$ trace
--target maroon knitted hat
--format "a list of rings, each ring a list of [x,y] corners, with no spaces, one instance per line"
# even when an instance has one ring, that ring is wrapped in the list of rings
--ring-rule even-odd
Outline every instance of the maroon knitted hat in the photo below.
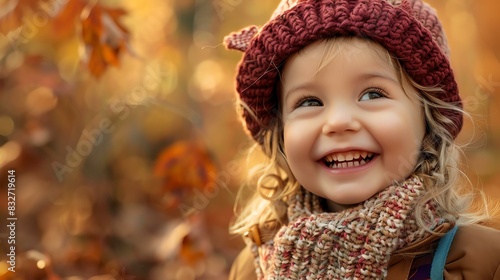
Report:
[[[355,36],[367,38],[380,44],[396,57],[406,72],[414,81],[423,86],[439,86],[445,91],[435,94],[440,100],[462,106],[456,82],[448,59],[449,51],[443,30],[434,9],[420,0],[282,0],[269,22],[259,29],[254,25],[225,37],[226,48],[243,51],[244,55],[239,64],[236,87],[240,98],[247,106],[249,110],[243,110],[243,118],[250,133],[257,142],[262,143],[263,130],[270,124],[271,119],[278,116],[278,101],[276,89],[278,70],[288,57],[311,43],[320,39],[343,36]],[[443,124],[454,138],[462,128],[462,114],[455,111],[440,109],[441,113],[452,120],[453,124]]]

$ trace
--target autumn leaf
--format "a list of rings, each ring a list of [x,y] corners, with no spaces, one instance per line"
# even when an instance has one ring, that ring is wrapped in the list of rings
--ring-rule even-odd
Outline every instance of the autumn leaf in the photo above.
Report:
[[[7,35],[11,31],[22,26],[25,23],[22,21],[27,21],[30,19],[24,18],[27,12],[31,10],[32,11],[38,8],[39,0],[0,0],[0,33]]]
[[[85,0],[67,0],[67,3],[53,19],[52,22],[52,31],[60,37],[65,38],[69,34],[74,34],[76,28],[75,24],[80,18],[82,11],[85,6]]]
[[[205,191],[211,191],[215,182],[216,167],[204,146],[199,143],[192,141],[179,141],[168,147],[160,153],[156,161],[154,171],[155,176],[161,179],[163,189],[168,197],[173,198],[170,202],[169,207],[175,207],[189,196],[193,194],[194,190]]]
[[[182,260],[186,263],[192,266],[201,260],[202,260],[206,257],[206,253],[197,246],[196,242],[190,235],[186,235],[182,240],[180,248],[179,254]]]
[[[85,56],[83,59],[92,75],[96,77],[100,77],[109,65],[117,67],[120,65],[119,58],[120,53],[124,50],[128,49],[129,35],[129,31],[120,22],[120,18],[127,13],[125,10],[117,8],[108,8],[97,3],[92,6],[88,6],[83,9],[81,18],[82,32],[82,38],[85,48]]]

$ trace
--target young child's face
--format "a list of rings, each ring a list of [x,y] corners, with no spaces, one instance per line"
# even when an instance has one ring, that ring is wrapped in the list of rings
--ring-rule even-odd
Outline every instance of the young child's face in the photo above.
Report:
[[[318,66],[324,57],[325,41],[313,43],[297,54],[288,59],[283,69],[281,95],[282,113],[284,128],[284,151],[289,165],[295,177],[303,187],[319,196],[327,199],[332,210],[336,211],[364,201],[391,184],[394,180],[399,181],[406,179],[415,167],[425,130],[423,112],[420,102],[415,99],[416,92],[406,94],[398,80],[396,71],[386,57],[383,47],[358,39],[338,41],[341,53],[318,70]]]

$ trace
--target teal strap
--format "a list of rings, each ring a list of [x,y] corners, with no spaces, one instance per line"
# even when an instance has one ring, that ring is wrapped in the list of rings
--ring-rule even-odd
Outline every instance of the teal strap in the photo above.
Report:
[[[456,232],[459,226],[455,226],[440,239],[437,249],[434,255],[431,267],[431,280],[443,280],[444,269],[446,262],[447,256],[452,243]]]

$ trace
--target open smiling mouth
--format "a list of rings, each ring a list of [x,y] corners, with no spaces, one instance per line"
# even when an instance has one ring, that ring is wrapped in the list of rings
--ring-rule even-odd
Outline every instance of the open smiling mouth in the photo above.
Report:
[[[376,155],[375,153],[358,151],[358,152],[339,153],[335,153],[330,155],[325,156],[322,161],[327,167],[332,168],[344,168],[360,166],[364,165],[368,163],[373,160]]]

